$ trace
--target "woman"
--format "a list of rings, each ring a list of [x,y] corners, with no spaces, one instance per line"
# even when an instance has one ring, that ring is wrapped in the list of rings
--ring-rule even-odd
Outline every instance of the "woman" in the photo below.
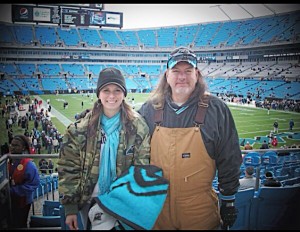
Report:
[[[27,228],[27,223],[30,207],[33,201],[33,193],[39,185],[40,181],[38,170],[32,159],[28,158],[14,158],[9,161],[10,190],[11,202],[13,225],[10,227],[19,228]],[[10,154],[30,154],[30,144],[29,140],[25,135],[21,135],[14,136],[10,145]]]
[[[81,114],[81,118],[67,128],[63,141],[58,162],[59,186],[59,191],[62,196],[61,202],[65,207],[66,223],[70,229],[78,229],[77,213],[80,212],[85,229],[87,228],[87,220],[88,212],[91,206],[91,199],[99,194],[103,194],[108,191],[110,185],[121,173],[132,165],[136,165],[149,164],[150,150],[150,144],[149,129],[143,118],[136,112],[125,101],[127,91],[124,77],[118,69],[112,68],[105,68],[100,72],[96,91],[98,99],[93,108],[85,114]]]

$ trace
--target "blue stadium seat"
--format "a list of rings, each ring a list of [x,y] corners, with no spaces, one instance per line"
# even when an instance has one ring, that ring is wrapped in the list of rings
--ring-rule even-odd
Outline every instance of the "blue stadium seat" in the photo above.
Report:
[[[294,172],[294,176],[296,177],[300,177],[300,167],[299,167],[295,169]]]
[[[30,218],[30,224],[29,222],[30,228],[35,227],[61,227],[61,223],[60,216],[45,216],[35,215],[31,215]]]
[[[300,185],[295,186],[277,187],[262,187],[259,189],[256,208],[255,206],[251,212],[252,217],[250,221],[251,226],[250,230],[295,230],[300,229],[299,211],[300,207]],[[253,222],[252,219],[256,219]]]
[[[281,182],[283,186],[288,186],[299,185],[300,183],[300,177],[293,177],[295,178],[286,179],[282,181]],[[299,192],[299,196],[300,198],[300,194]]]
[[[274,151],[268,151],[264,153],[261,158],[261,163],[266,166],[272,166],[277,165],[277,163],[278,157],[276,152]]]
[[[60,214],[59,210],[60,203],[59,201],[55,201],[45,200],[43,206],[43,216],[59,216]]]
[[[250,189],[241,190],[237,192],[235,201],[235,205],[238,210],[238,215],[237,219],[234,224],[230,229],[237,230],[249,230],[250,226],[249,216],[252,199],[253,199],[255,190],[254,188],[250,188]]]
[[[255,166],[255,167],[260,165],[261,163],[261,157],[259,153],[255,152],[250,152],[246,155],[245,156],[243,162],[246,167],[249,166]]]

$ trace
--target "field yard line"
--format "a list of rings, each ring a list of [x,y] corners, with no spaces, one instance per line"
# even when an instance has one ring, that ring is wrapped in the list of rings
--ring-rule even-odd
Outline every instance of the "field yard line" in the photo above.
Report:
[[[51,111],[50,114],[54,116],[62,123],[67,127],[68,126],[72,123],[72,121],[62,114],[51,105],[51,101],[50,103],[51,107]],[[38,96],[34,96],[39,100],[42,100],[42,104],[44,109],[46,110],[47,108],[47,102],[42,99]]]

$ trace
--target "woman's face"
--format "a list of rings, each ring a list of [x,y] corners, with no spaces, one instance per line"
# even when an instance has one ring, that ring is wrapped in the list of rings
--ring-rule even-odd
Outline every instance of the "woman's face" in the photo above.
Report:
[[[25,147],[23,142],[18,139],[13,139],[11,142],[9,149],[11,154],[21,154],[25,151]]]
[[[117,85],[113,84],[109,84],[102,88],[99,93],[99,99],[100,99],[103,106],[104,112],[104,113],[107,117],[111,117],[115,115],[120,109],[120,107],[124,99],[124,93],[121,88]]]

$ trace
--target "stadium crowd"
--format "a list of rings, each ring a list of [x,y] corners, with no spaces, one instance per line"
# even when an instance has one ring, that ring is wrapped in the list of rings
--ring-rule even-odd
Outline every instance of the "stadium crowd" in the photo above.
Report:
[[[63,135],[59,132],[55,126],[51,121],[49,111],[51,111],[51,106],[49,101],[47,104],[47,109],[42,108],[42,102],[35,98],[31,100],[29,96],[17,96],[10,99],[6,99],[4,103],[1,103],[2,111],[2,118],[5,118],[8,141],[8,143],[1,144],[1,155],[8,153],[8,147],[12,140],[14,136],[16,131],[21,131],[29,140],[31,145],[30,148],[30,154],[51,154],[58,153],[62,141]],[[23,108],[24,104],[28,105],[28,109]],[[20,113],[21,109],[25,112]],[[30,120],[34,123],[29,124]],[[31,129],[29,125],[33,125]]]

